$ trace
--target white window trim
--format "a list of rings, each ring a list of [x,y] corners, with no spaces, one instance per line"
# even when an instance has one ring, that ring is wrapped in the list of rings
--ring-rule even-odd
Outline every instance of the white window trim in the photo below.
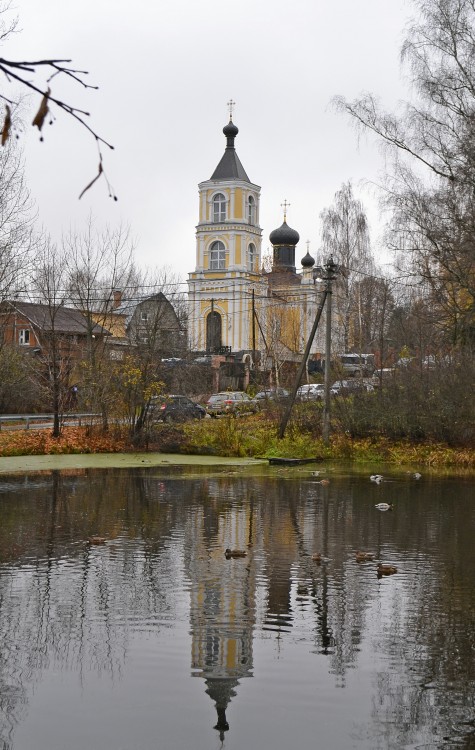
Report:
[[[24,329],[20,329],[19,331],[19,335],[18,342],[19,340],[19,345],[24,346],[29,346],[30,344],[30,330],[31,329],[28,328]]]
[[[227,250],[225,244],[220,240],[213,240],[208,250],[208,267],[210,271],[226,270],[226,258]],[[212,265],[213,261],[212,256],[213,252],[218,254],[217,261],[217,266]],[[223,246],[218,250],[213,250],[214,245],[218,243]]]
[[[225,194],[221,191],[217,191],[211,198],[211,222],[215,224],[222,223],[226,221],[228,213],[228,204],[229,202]],[[219,218],[215,218],[215,203],[216,197],[222,195],[225,201],[219,201],[220,205],[220,213]],[[222,208],[224,204],[224,218],[222,218],[223,209]]]
[[[249,272],[254,272],[256,262],[257,254],[257,249],[255,243],[249,243],[247,251],[247,268]],[[254,249],[251,251],[251,247]]]
[[[249,195],[247,199],[247,220],[249,224],[253,226],[256,224],[257,212],[257,203],[253,195]]]

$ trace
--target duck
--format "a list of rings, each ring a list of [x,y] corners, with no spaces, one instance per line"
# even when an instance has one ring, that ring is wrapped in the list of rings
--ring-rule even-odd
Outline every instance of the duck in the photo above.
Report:
[[[326,563],[329,562],[329,558],[325,557],[320,553],[316,553],[312,554],[312,560],[318,564],[322,563]]]
[[[393,508],[393,503],[382,502],[375,505],[375,508],[381,511],[385,511],[392,510]]]
[[[370,480],[374,482],[379,483],[383,481],[383,475],[379,474],[375,474],[370,476]]]
[[[106,538],[98,536],[90,536],[87,541],[91,545],[98,545],[105,544],[106,540]]]
[[[421,473],[417,472],[416,472],[412,474],[412,478],[416,480],[417,480],[421,479],[422,475]]]
[[[227,548],[225,551],[225,556],[227,559],[236,558],[242,558],[247,556],[247,552],[245,550],[233,549]]]
[[[391,575],[397,573],[397,567],[389,564],[378,563],[377,572],[378,576],[389,575]]]
[[[330,484],[330,480],[326,479],[321,479],[318,483],[321,485],[326,486]]]
[[[355,552],[356,559],[358,562],[363,561],[369,561],[373,560],[375,556],[373,553],[369,552],[359,551],[359,550]]]
[[[321,472],[322,471],[316,470],[310,472],[310,475],[316,477],[320,476]]]

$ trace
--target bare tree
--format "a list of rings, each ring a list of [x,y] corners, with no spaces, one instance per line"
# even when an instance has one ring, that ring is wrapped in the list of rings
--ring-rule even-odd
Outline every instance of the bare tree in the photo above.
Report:
[[[344,345],[345,351],[349,351],[351,347],[361,347],[361,336],[354,335],[353,314],[352,305],[354,288],[361,272],[371,270],[371,260],[369,230],[366,214],[362,203],[354,197],[351,182],[343,184],[335,196],[333,207],[321,211],[323,252],[326,257],[331,256],[340,265],[341,271],[337,286],[336,305],[337,316],[342,320],[344,332]]]
[[[13,142],[0,151],[0,302],[24,290],[35,243],[33,228],[34,217],[32,203],[25,182],[20,150]]]
[[[136,297],[139,280],[134,264],[134,246],[128,230],[123,228],[99,230],[91,217],[83,232],[70,232],[62,238],[62,255],[64,259],[64,277],[67,289],[67,295],[71,305],[79,309],[85,317],[86,325],[87,345],[82,365],[81,398],[88,408],[95,412],[101,413],[104,430],[108,427],[109,412],[114,400],[114,395],[110,386],[110,360],[113,349],[107,344],[110,337],[95,335],[99,325],[117,336],[117,318],[115,311],[123,296]]]
[[[36,242],[33,229],[34,217],[32,203],[25,183],[20,148],[13,142],[6,145],[0,152],[0,304],[12,299],[25,292]],[[2,315],[0,330],[0,375],[3,409],[30,408],[35,401],[28,383],[28,362],[23,352],[17,351],[17,342],[5,343],[5,328],[9,322],[8,315]],[[22,386],[21,392],[25,395],[22,402],[18,397],[20,382]]]
[[[394,302],[394,297],[391,280],[383,278],[375,269],[374,273],[361,276],[354,284],[352,302],[354,326],[354,337],[360,352],[378,350],[381,365],[385,367],[384,363],[392,344],[388,333]]]
[[[377,135],[393,157],[392,168],[385,182],[385,199],[393,214],[391,225],[393,244],[406,259],[412,274],[426,281],[432,292],[431,304],[437,306],[451,333],[453,342],[464,344],[475,342],[475,182],[475,5],[473,0],[413,0],[420,18],[412,24],[402,49],[402,61],[409,70],[413,85],[414,101],[406,103],[400,114],[383,112],[375,95],[368,94],[350,103],[341,97],[335,100],[338,108],[346,112],[364,129]]]
[[[163,387],[164,369],[163,359],[174,358],[182,358],[186,353],[186,339],[187,307],[180,280],[172,270],[166,267],[153,271],[149,271],[144,274],[141,281],[142,294],[134,300],[129,301],[130,312],[128,326],[128,334],[132,345],[134,362],[141,372],[139,401],[137,405],[136,416],[133,426],[134,437],[138,439],[147,425],[151,412],[152,398],[160,392]]]
[[[53,437],[59,437],[61,433],[61,416],[63,411],[65,396],[68,389],[71,364],[68,349],[68,342],[63,340],[64,336],[57,321],[65,301],[64,257],[47,236],[38,250],[34,271],[32,275],[32,289],[43,307],[42,311],[41,338],[41,354],[38,370],[39,379],[50,399],[53,413]]]
[[[71,66],[71,60],[47,58],[36,60],[27,60],[15,61],[0,56],[0,71],[4,76],[6,83],[4,91],[0,92],[0,97],[5,103],[5,114],[1,130],[1,146],[6,144],[15,128],[15,121],[19,107],[18,106],[17,90],[31,92],[39,98],[39,104],[31,124],[41,133],[46,122],[52,126],[54,119],[54,109],[64,112],[71,117],[92,136],[97,146],[99,159],[98,173],[82,191],[80,197],[102,176],[106,179],[110,198],[117,199],[103,169],[103,159],[101,147],[105,146],[111,149],[115,148],[98,134],[88,123],[89,112],[74,106],[54,95],[52,89],[52,81],[57,77],[64,78],[83,88],[95,90],[99,87],[89,84],[86,80],[88,72]],[[4,18],[10,8],[9,3],[1,3],[0,8],[0,43],[4,44],[17,28],[17,18],[9,21]],[[42,134],[39,140],[44,140]]]

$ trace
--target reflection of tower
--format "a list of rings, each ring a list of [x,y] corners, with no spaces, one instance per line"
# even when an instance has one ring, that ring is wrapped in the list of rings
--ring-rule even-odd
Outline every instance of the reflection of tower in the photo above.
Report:
[[[205,679],[207,687],[206,691],[215,703],[217,714],[216,729],[220,732],[221,740],[229,728],[226,713],[230,701],[236,694],[236,688],[241,678],[252,675],[252,638],[255,619],[255,604],[256,572],[253,547],[247,547],[254,542],[250,537],[252,525],[251,506],[242,495],[242,486],[240,482],[208,479],[209,501],[194,509],[187,532],[189,539],[185,548],[191,550],[187,568],[191,583],[190,613],[192,636],[192,667],[194,674]],[[227,547],[249,548],[249,554],[245,558],[227,560],[223,553]],[[206,538],[205,529],[216,528],[215,539]],[[208,518],[214,516],[212,524]],[[226,505],[221,501],[226,497]],[[238,505],[239,498],[244,502]]]
[[[206,692],[212,699],[215,703],[217,714],[217,724],[213,727],[219,731],[221,741],[224,737],[224,732],[229,729],[229,725],[226,716],[227,707],[232,697],[236,695],[234,688],[238,683],[237,679],[235,680],[228,678],[219,679],[210,677],[206,680],[207,688]]]
[[[291,602],[291,586],[292,570],[297,554],[295,531],[295,525],[289,512],[288,487],[288,482],[278,482],[273,485],[272,490],[273,497],[281,499],[281,504],[276,504],[269,508],[264,529],[264,544],[266,551],[266,564],[268,579],[268,585],[265,622],[264,629],[269,630],[274,630],[278,632],[292,627],[293,617]],[[286,508],[283,514],[281,508]]]

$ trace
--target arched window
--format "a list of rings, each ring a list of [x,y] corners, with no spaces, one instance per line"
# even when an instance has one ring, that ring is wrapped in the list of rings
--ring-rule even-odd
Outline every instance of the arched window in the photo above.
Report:
[[[221,346],[222,322],[221,315],[217,312],[212,310],[207,317],[206,322],[206,348],[208,352],[213,352],[219,350]]]
[[[217,223],[222,222],[226,220],[226,200],[225,196],[221,193],[217,193],[213,198],[212,204],[213,206],[213,222]]]
[[[256,210],[255,212],[256,206],[255,201],[253,197],[249,195],[248,202],[248,223],[254,225],[256,222]]]
[[[248,264],[247,262],[248,271],[252,271],[251,272],[255,270],[255,265],[257,254],[255,245],[251,242],[248,247]]]
[[[216,241],[211,244],[209,255],[209,270],[221,270],[225,269],[225,248],[224,244],[220,241]]]

